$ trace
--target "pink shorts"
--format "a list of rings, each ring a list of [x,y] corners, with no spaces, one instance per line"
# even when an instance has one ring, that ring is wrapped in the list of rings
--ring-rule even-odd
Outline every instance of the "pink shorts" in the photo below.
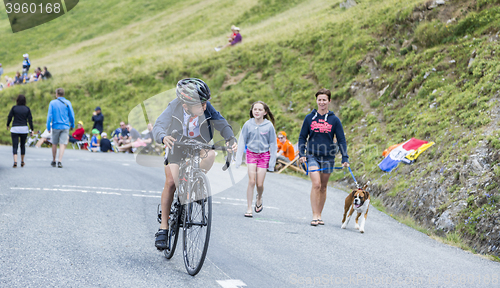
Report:
[[[269,165],[270,156],[270,152],[269,151],[262,153],[255,153],[248,150],[247,149],[246,158],[246,163],[249,164],[257,164],[258,169],[259,168],[263,168],[267,169]]]

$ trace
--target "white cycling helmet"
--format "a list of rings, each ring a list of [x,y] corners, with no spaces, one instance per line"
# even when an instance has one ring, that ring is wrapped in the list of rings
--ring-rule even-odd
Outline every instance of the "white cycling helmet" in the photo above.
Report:
[[[23,54],[24,59],[25,58],[30,56],[26,53],[27,54]]]

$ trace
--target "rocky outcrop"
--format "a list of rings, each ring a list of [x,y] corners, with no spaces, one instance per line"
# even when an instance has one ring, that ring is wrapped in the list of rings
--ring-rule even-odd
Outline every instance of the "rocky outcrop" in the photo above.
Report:
[[[348,9],[357,5],[357,3],[353,0],[346,0],[345,2],[341,2],[339,5],[340,8],[344,8]]]

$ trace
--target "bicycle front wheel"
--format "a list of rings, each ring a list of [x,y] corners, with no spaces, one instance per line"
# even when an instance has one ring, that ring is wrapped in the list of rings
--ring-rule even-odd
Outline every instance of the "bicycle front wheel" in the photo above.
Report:
[[[167,244],[167,249],[164,250],[164,254],[167,259],[171,259],[174,254],[176,247],[179,234],[179,229],[180,223],[178,222],[182,219],[180,218],[182,211],[182,207],[177,200],[172,205],[170,215],[168,220],[169,224],[169,230]]]
[[[195,176],[191,191],[189,191],[190,198],[184,208],[186,209],[183,222],[184,260],[185,266],[189,274],[193,276],[200,271],[205,259],[208,248],[211,228],[212,206],[212,201],[210,185],[206,176],[203,172],[199,172]]]

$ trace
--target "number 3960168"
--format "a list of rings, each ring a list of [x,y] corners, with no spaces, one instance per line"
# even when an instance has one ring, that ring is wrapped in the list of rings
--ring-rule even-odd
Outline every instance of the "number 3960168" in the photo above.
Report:
[[[4,6],[6,6],[6,12],[10,14],[11,13],[21,13],[25,14],[30,13],[32,14],[37,13],[60,13],[61,11],[61,4],[57,3],[53,4],[51,3],[47,3],[44,7],[43,3],[38,4],[38,5],[34,3],[25,3],[21,4],[17,3],[13,4],[12,3],[8,3]]]

